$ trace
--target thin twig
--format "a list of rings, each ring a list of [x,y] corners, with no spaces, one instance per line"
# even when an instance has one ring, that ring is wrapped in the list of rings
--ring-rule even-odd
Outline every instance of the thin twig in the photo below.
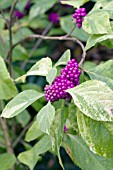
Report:
[[[10,138],[8,132],[7,124],[6,123],[6,119],[2,118],[0,118],[0,121],[2,129],[4,134],[6,147],[8,153],[14,153],[12,148]]]
[[[0,10],[2,17],[6,22],[7,28],[8,26],[8,18],[7,20],[2,9],[0,9]]]
[[[9,51],[7,58],[9,61],[9,71],[11,76],[13,76],[13,72],[12,63],[12,48],[13,44],[12,39],[12,24],[13,18],[13,14],[15,7],[18,2],[18,0],[15,0],[13,4],[12,5],[10,12],[9,21],[9,29],[8,27],[9,31],[9,39],[10,51],[9,49],[10,53]]]
[[[67,37],[71,36],[71,35],[74,30],[76,26],[76,24],[74,24],[74,25],[70,32],[63,37]]]
[[[79,66],[83,64],[85,59],[86,53],[85,48],[82,42],[76,38],[74,37],[59,36],[45,36],[37,34],[35,35],[36,34],[32,35],[31,35],[23,39],[16,43],[12,46],[12,50],[14,48],[21,43],[28,40],[34,40],[35,38],[39,38],[45,40],[57,40],[61,41],[68,40],[73,41],[79,44],[83,52],[82,55],[81,61],[79,62]]]
[[[15,7],[18,2],[18,0],[14,0],[14,1],[11,8],[10,13],[10,20],[12,21],[13,14]]]
[[[4,20],[6,20],[4,13],[2,9],[0,9],[1,14]]]
[[[13,148],[15,148],[15,147],[20,141],[29,127],[30,127],[33,122],[32,120],[31,123],[30,121],[26,127],[25,125],[25,127],[20,134],[16,140],[13,144]]]
[[[42,42],[44,40],[42,39],[38,39],[36,43],[32,49],[29,55],[29,58],[31,58],[34,52],[39,46]],[[44,35],[48,35],[47,34],[51,28],[53,24],[51,22],[47,27],[42,33],[41,35],[46,36]],[[21,67],[23,70],[25,66],[28,62],[28,61],[27,59],[22,65]]]
[[[15,127],[16,123],[15,125],[16,121],[15,123],[15,118],[12,118],[12,122],[11,133],[11,141],[13,141],[13,138],[14,140],[16,130]]]
[[[5,139],[5,143],[6,147],[8,153],[13,153],[13,149],[12,148],[10,139],[8,131],[7,122],[6,124],[6,119],[2,118],[0,118],[0,121],[1,127],[3,131]],[[2,111],[4,107],[4,103],[3,100],[0,100],[1,110]]]
[[[2,36],[0,34],[0,41],[3,48],[5,54],[7,54],[8,51],[7,50]]]
[[[13,3],[11,8],[8,22],[6,22],[9,30],[9,44],[10,48],[9,52],[10,51],[8,54],[10,55],[7,57],[9,66],[9,70],[11,77],[13,76],[12,73],[12,45],[13,47],[12,38],[12,28],[13,14],[15,7],[18,1],[19,0],[15,0],[14,3]],[[11,144],[10,137],[8,131],[8,127],[6,121],[6,119],[2,118],[0,118],[1,127],[2,127],[5,139],[5,141],[7,152],[13,154],[14,152],[13,148]],[[2,15],[4,18],[6,20],[3,12],[1,10]],[[14,166],[10,169],[14,170],[15,169]]]
[[[29,55],[30,58],[34,52],[39,46],[43,40],[44,39],[39,39],[34,46],[31,51]],[[46,36],[44,35],[48,35],[47,34],[51,28],[52,27],[52,23],[50,23],[47,27],[42,33],[41,35]]]

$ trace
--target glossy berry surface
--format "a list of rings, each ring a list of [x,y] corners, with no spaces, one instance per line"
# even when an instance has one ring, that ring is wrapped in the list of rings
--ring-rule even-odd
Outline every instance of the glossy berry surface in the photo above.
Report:
[[[51,102],[58,101],[60,99],[71,99],[71,96],[66,92],[64,91],[66,90],[74,87],[78,85],[79,85],[79,77],[81,73],[81,72],[78,68],[78,64],[75,59],[71,59],[73,60],[70,60],[66,66],[66,67],[61,70],[61,75],[56,77],[54,80],[53,84],[51,85],[46,85],[44,89],[46,100]]]
[[[82,27],[82,23],[84,20],[85,15],[86,17],[86,9],[84,8],[80,8],[74,11],[76,12],[73,14],[73,19],[72,19],[74,23],[74,19],[76,19],[76,23],[79,29],[80,28]]]

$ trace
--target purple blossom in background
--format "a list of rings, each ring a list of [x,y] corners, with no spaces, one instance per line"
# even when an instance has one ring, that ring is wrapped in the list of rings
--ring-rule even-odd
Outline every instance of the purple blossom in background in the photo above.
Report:
[[[46,100],[52,102],[58,101],[60,99],[69,99],[67,100],[71,99],[70,93],[69,95],[68,93],[64,91],[71,88],[72,88],[78,85],[79,85],[79,77],[81,73],[81,72],[78,68],[78,64],[75,59],[71,59],[73,60],[70,60],[66,66],[66,67],[61,70],[61,75],[56,77],[52,85],[46,85],[44,89],[45,95]]]
[[[58,24],[59,22],[60,17],[58,13],[50,13],[48,17],[48,20],[52,22],[54,24]]]
[[[67,125],[64,125],[64,132],[67,132],[68,130],[69,129],[65,126]]]
[[[20,19],[24,17],[24,14],[17,10],[14,12],[14,16]]]
[[[80,8],[74,11],[76,12],[73,14],[73,18],[72,19],[74,23],[74,19],[76,19],[76,23],[79,29],[80,28],[82,27],[82,22],[84,21],[84,17],[88,14],[86,14],[86,9],[84,8]]]
[[[25,10],[29,10],[31,6],[31,2],[29,1],[28,1],[25,7]]]

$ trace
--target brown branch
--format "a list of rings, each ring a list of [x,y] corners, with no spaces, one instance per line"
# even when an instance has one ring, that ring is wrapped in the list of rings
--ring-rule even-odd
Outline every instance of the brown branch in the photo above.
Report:
[[[71,35],[74,30],[76,26],[76,24],[74,24],[74,25],[70,32],[63,37],[67,37],[71,36]]]
[[[4,13],[2,9],[0,9],[1,14],[3,19],[5,20],[7,26],[8,28],[8,22],[9,22],[7,18],[6,20]]]
[[[13,42],[12,37],[12,24],[13,18],[13,14],[15,7],[18,2],[18,0],[14,0],[14,4],[13,2],[10,12],[9,19],[9,28],[8,26],[9,32],[9,39],[10,51],[9,49],[10,53],[9,51],[7,58],[9,61],[9,71],[11,76],[13,76],[13,72],[12,63],[12,48],[13,44],[12,40]]]
[[[31,58],[35,50],[39,47],[43,40],[44,39],[38,39],[36,43],[32,49],[29,55],[29,58]],[[46,36],[44,35],[48,35],[47,34],[51,28],[53,24],[51,22],[47,27],[42,33],[41,35]],[[23,70],[25,66],[28,62],[28,61],[27,59],[22,65],[21,67]]]
[[[83,64],[85,59],[86,53],[85,48],[82,42],[76,38],[74,37],[60,36],[45,36],[37,34],[35,35],[36,34],[32,35],[31,35],[23,39],[16,43],[11,47],[13,48],[8,51],[10,52],[10,50],[11,50],[21,43],[23,43],[25,41],[30,40],[34,40],[35,38],[39,38],[45,40],[57,40],[61,41],[68,40],[73,41],[79,44],[83,52],[82,55],[81,61],[79,62],[79,66]]]
[[[34,46],[31,51],[29,56],[31,57],[33,53],[39,46],[43,40],[44,39],[39,39]],[[46,36],[44,35],[48,35],[47,34],[51,28],[53,24],[51,22],[44,31],[43,31],[41,35]]]
[[[31,122],[33,121],[29,122],[27,126],[25,126],[25,127],[20,134],[16,140],[13,144],[13,148],[15,148],[15,147],[20,141],[29,127],[30,127],[33,122]]]
[[[10,20],[12,21],[13,14],[15,7],[18,2],[18,0],[14,0],[14,1],[11,8],[10,13]]]
[[[0,42],[4,51],[4,52],[6,55],[8,51],[7,51],[3,38],[1,34],[0,37]]]
[[[15,125],[16,121],[15,123],[15,118],[12,118],[12,122],[11,133],[11,141],[13,141],[13,138],[14,140],[16,130],[15,127],[16,123]]]
[[[12,48],[13,44],[12,40],[13,42],[12,37],[12,28],[13,14],[15,7],[18,1],[19,0],[14,0],[14,1],[11,8],[8,22],[5,23],[7,24],[9,31],[9,43],[10,49],[7,57],[9,66],[9,70],[11,77],[13,76],[12,71]],[[6,121],[6,119],[2,118],[0,118],[0,121],[1,125],[4,135],[5,139],[5,143],[8,154],[9,153],[13,154],[14,152],[13,148],[11,144],[10,137],[8,131],[8,127]],[[2,12],[2,16],[5,17],[3,12],[1,11]],[[14,166],[10,169],[14,170]],[[7,21],[5,18],[4,19]]]
[[[3,132],[4,133],[5,141],[6,148],[8,153],[14,153],[12,148],[10,138],[8,132],[7,124],[6,123],[6,119],[2,118],[0,118],[0,121]]]
[[[2,118],[0,118],[0,121],[1,127],[3,131],[5,139],[5,143],[6,147],[8,153],[13,153],[13,150],[11,144],[10,137],[8,131],[7,122],[6,124],[6,119]],[[0,100],[1,110],[2,111],[4,107],[4,103],[3,100]]]

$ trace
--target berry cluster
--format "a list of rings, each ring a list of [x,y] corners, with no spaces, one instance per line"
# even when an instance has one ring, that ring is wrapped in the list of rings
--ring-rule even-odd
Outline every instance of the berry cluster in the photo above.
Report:
[[[73,20],[76,19],[76,23],[78,26],[78,28],[81,28],[82,27],[82,23],[84,20],[85,15],[86,17],[86,9],[84,8],[80,8],[74,11],[76,12],[73,14]]]
[[[46,100],[51,102],[58,101],[60,99],[71,99],[71,96],[66,92],[64,91],[70,88],[72,88],[78,85],[79,85],[79,77],[81,73],[81,72],[82,71],[78,70],[78,64],[75,59],[73,59],[69,61],[66,67],[61,70],[61,75],[56,77],[52,85],[46,85],[44,89]]]
[[[54,24],[58,24],[59,22],[60,17],[58,13],[50,13],[48,17],[48,20]]]

